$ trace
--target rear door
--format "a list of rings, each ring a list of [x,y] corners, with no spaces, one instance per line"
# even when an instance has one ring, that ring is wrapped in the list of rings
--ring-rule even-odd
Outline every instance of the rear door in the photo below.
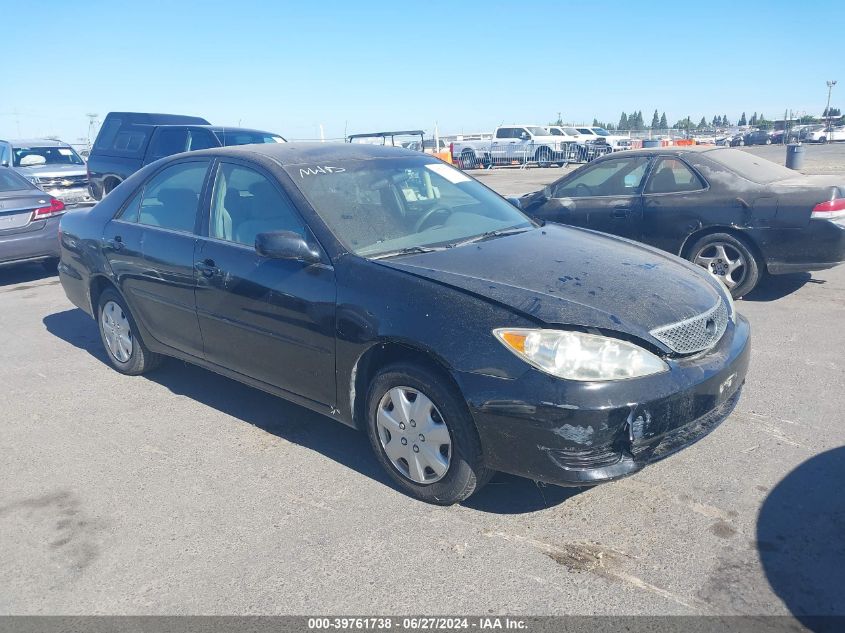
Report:
[[[652,156],[641,154],[633,155],[629,154],[596,162],[577,171],[572,177],[565,178],[551,187],[551,195],[534,214],[542,219],[584,227],[638,240],[641,232],[642,210],[641,187]]]
[[[335,313],[336,291],[334,269],[328,264],[308,264],[300,261],[263,258],[254,249],[257,233],[280,231],[293,231],[316,243],[293,204],[273,176],[250,162],[227,159],[217,164],[210,199],[210,211],[195,259],[198,274],[196,299],[206,358],[210,361],[271,385],[320,403],[331,405],[335,403]]]
[[[133,196],[106,228],[103,236],[104,250],[133,313],[159,342],[194,356],[202,357],[203,349],[195,303],[196,274],[194,267],[194,252],[197,245],[198,209],[206,184],[210,158],[185,159],[169,164],[154,175]]]

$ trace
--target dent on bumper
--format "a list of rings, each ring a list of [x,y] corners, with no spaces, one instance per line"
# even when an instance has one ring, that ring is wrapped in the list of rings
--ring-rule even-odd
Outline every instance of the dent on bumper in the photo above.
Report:
[[[670,362],[671,370],[663,374],[636,380],[605,383],[578,383],[556,379],[532,369],[515,381],[474,374],[461,374],[457,377],[477,426],[488,464],[491,468],[559,485],[591,485],[627,476],[701,439],[727,418],[738,402],[747,371],[750,354],[748,323],[740,317],[736,324],[732,324],[716,347],[702,355]]]

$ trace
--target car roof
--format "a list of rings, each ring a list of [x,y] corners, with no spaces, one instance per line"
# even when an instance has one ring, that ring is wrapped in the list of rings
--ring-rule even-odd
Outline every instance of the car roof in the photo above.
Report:
[[[290,143],[269,143],[222,147],[190,152],[181,156],[207,155],[239,157],[247,158],[258,155],[270,158],[283,165],[308,163],[322,165],[327,161],[340,160],[367,160],[383,158],[415,157],[423,158],[428,156],[419,152],[397,147],[375,144],[363,144],[331,142],[327,143],[315,142],[294,142]],[[434,161],[438,160],[429,156]]]
[[[263,130],[248,128],[230,126],[208,125],[197,125],[191,127],[199,127],[206,128],[214,132],[234,132],[232,131],[266,134],[276,136],[282,136],[276,133]]]
[[[69,144],[60,140],[50,139],[44,139],[33,138],[29,139],[15,139],[8,141],[13,147],[31,147],[35,146],[46,147],[70,147]]]

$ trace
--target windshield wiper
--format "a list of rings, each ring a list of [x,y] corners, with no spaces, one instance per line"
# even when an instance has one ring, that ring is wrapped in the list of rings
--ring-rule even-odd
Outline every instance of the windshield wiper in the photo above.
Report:
[[[434,251],[443,250],[443,248],[428,247],[420,246],[412,246],[401,249],[390,251],[373,256],[369,258],[374,260],[402,255],[433,252]]]
[[[523,227],[521,228],[514,228],[489,231],[473,237],[451,244],[447,247],[452,248],[457,247],[498,237],[515,234],[522,233],[531,229]]]

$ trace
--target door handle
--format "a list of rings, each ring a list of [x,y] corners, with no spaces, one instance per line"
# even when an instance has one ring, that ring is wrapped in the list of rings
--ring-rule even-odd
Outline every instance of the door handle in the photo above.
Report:
[[[195,267],[202,275],[209,278],[220,274],[220,269],[216,267],[215,262],[211,259],[206,259],[202,261],[197,263]]]
[[[615,207],[611,213],[611,217],[621,219],[627,218],[631,210],[631,207]]]
[[[107,240],[107,244],[114,250],[117,251],[121,250],[125,246],[120,235],[116,235],[113,239]]]

